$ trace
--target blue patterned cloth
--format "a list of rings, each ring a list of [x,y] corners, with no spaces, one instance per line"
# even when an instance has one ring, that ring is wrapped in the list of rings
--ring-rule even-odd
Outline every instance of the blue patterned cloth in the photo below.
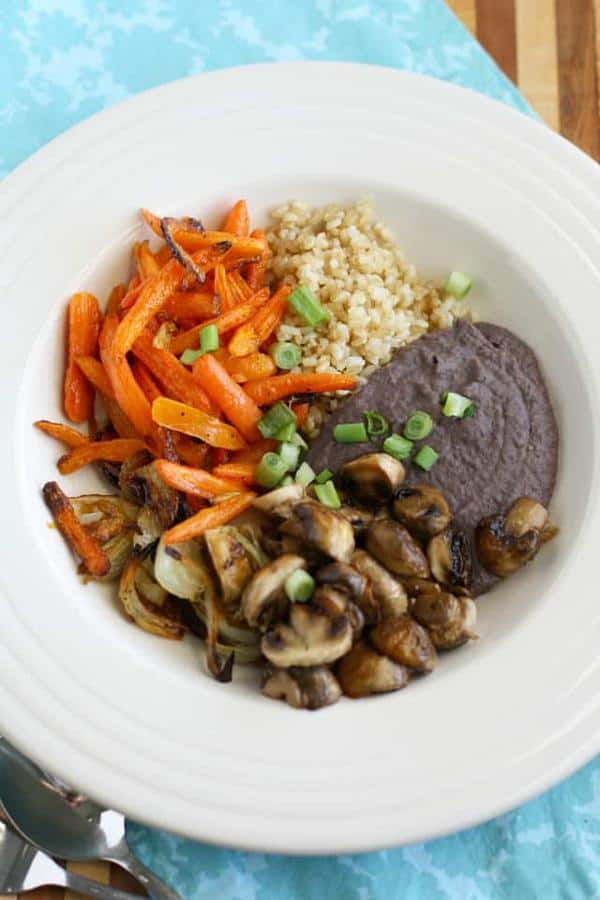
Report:
[[[401,67],[471,87],[531,114],[525,101],[439,0],[214,0],[16,0],[0,2],[0,177],[61,131],[99,109],[146,88],[186,75],[243,63],[307,59],[358,61]],[[128,831],[134,851],[189,900],[354,900],[589,900],[600,897],[600,767],[595,762],[543,796],[491,822],[447,838],[385,852],[330,858],[292,858],[215,849],[132,824]]]

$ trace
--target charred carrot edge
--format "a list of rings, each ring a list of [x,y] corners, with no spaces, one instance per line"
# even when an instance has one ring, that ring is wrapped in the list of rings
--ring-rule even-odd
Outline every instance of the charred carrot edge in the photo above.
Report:
[[[244,449],[235,452],[231,454],[230,463],[243,464],[247,463],[256,465],[262,458],[265,453],[273,451],[277,448],[277,442],[270,439],[261,439],[250,446]]]
[[[207,394],[189,370],[168,350],[154,347],[151,335],[147,331],[137,339],[132,349],[135,356],[142,361],[163,387],[165,393],[175,399],[210,413],[214,412],[214,406]]]
[[[216,505],[202,510],[186,520],[163,533],[163,540],[167,545],[185,541],[199,536],[208,530],[225,524],[240,514],[251,505],[256,496],[255,492],[245,492],[222,501]]]
[[[225,416],[238,430],[249,443],[261,437],[256,425],[262,415],[259,408],[227,371],[223,365],[211,354],[207,353],[199,358],[193,365],[193,377],[202,384],[209,397]]]
[[[181,462],[194,468],[205,468],[210,450],[209,445],[197,441],[186,435],[173,432],[169,432],[174,436],[176,452]]]
[[[152,415],[155,422],[159,425],[201,439],[212,446],[235,450],[246,446],[246,442],[237,429],[198,409],[167,397],[159,397],[152,403]]]
[[[255,475],[256,469],[256,464],[249,462],[230,462],[214,467],[212,473],[219,478],[236,480],[248,485],[256,485],[256,479]]]
[[[34,422],[34,426],[49,436],[60,441],[70,448],[74,448],[89,443],[89,438],[70,426],[60,423],[56,423],[46,420],[39,420]]]
[[[154,430],[150,405],[134,377],[126,357],[122,356],[115,351],[113,338],[118,327],[118,318],[114,315],[106,317],[100,336],[100,353],[103,364],[113,390],[114,397],[124,414],[142,438],[146,438],[153,434]]]
[[[149,246],[148,241],[144,241],[134,245],[133,251],[140,279],[143,281],[157,274],[161,268],[156,259]]]
[[[220,360],[228,372],[235,381],[243,382],[266,378],[276,374],[277,368],[273,360],[270,355],[260,352],[256,352],[244,357],[232,357],[225,355],[225,358]]]
[[[102,318],[98,301],[92,294],[83,292],[74,294],[70,299],[68,313],[67,362],[64,383],[64,409],[67,417],[71,422],[82,423],[88,419],[93,409],[94,391],[75,362],[76,358],[83,355],[95,355]]]
[[[260,241],[263,247],[260,258],[255,262],[249,263],[246,267],[246,280],[250,288],[254,291],[259,290],[263,286],[268,265],[272,254],[270,250],[265,232],[261,229],[255,229],[250,236]]]
[[[247,205],[245,199],[240,199],[231,208],[224,220],[222,230],[231,234],[242,237],[249,235],[250,225],[250,219]]]
[[[335,392],[341,390],[351,390],[355,387],[357,382],[354,377],[335,373],[289,373],[247,383],[245,387],[246,393],[260,406],[269,405],[294,394]]]
[[[177,322],[201,320],[219,315],[222,311],[218,297],[209,292],[199,291],[191,292],[175,292],[165,303],[162,312],[166,317]]]
[[[232,292],[227,273],[223,264],[219,263],[214,269],[215,285],[215,291],[220,300],[222,312],[227,312],[235,306],[235,301]]]
[[[243,248],[245,254],[249,256],[259,256],[263,249],[261,242],[253,238],[244,236],[240,237],[229,232],[219,231],[206,231],[202,232],[185,227],[184,222],[179,222],[173,231],[173,235],[176,241],[186,250],[193,253],[216,245],[228,243],[234,247],[239,246]],[[158,237],[162,237],[161,219],[146,209],[141,210],[145,222]]]
[[[125,438],[117,438],[111,440],[91,442],[73,449],[67,454],[60,458],[57,465],[61,474],[69,474],[92,462],[99,460],[115,462],[123,462],[141,450],[145,449],[145,443],[137,439]]]
[[[160,458],[153,463],[156,470],[165,483],[176,490],[193,494],[211,500],[218,496],[235,492],[240,490],[240,485],[238,481],[217,477],[204,470],[170,462]]]
[[[108,315],[119,312],[121,304],[127,293],[127,287],[123,284],[116,284],[110,292],[107,302],[106,309],[106,314]]]
[[[78,519],[70,501],[56,482],[47,482],[43,487],[43,494],[44,500],[50,511],[58,528],[73,552],[80,558],[87,573],[97,577],[106,575],[110,568],[110,561],[107,555],[100,545],[87,532]]]
[[[90,356],[80,356],[75,359],[76,364],[81,370],[85,376],[97,390],[106,396],[114,399],[114,392],[112,386],[102,363],[94,357]]]
[[[296,424],[298,428],[302,428],[304,425],[307,419],[310,407],[309,403],[299,403],[295,404],[291,404],[291,408],[294,413],[296,417]]]
[[[217,326],[219,334],[223,334],[235,328],[249,319],[257,308],[266,303],[269,297],[268,289],[264,288],[259,291],[244,303],[237,306],[230,311],[207,321],[203,323],[202,327],[213,324]],[[198,348],[200,325],[194,327],[178,335],[172,340],[169,348],[171,352],[177,355],[190,348]]]

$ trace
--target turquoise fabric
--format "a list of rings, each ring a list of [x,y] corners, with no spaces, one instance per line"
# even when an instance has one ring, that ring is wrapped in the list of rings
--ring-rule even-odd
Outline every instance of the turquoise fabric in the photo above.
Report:
[[[242,63],[307,59],[358,61],[405,68],[471,87],[531,114],[526,102],[439,0],[110,0],[16,0],[0,3],[0,175],[5,174],[52,137],[90,114],[133,93],[179,77]],[[547,794],[491,822],[447,838],[385,852],[330,858],[289,858],[216,849],[131,824],[129,830],[132,846],[141,858],[190,900],[345,900],[575,900],[600,899],[600,768],[596,761]]]

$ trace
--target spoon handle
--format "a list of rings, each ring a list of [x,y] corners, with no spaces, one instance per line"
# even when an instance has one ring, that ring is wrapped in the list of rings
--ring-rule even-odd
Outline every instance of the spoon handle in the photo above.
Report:
[[[148,868],[144,865],[131,853],[126,845],[121,848],[120,844],[118,854],[110,857],[110,861],[119,865],[135,877],[146,890],[149,896],[154,900],[181,900],[180,895],[169,887]]]
[[[68,871],[64,869],[64,886],[69,889],[89,897],[96,898],[96,900],[141,900],[137,896],[100,883]]]

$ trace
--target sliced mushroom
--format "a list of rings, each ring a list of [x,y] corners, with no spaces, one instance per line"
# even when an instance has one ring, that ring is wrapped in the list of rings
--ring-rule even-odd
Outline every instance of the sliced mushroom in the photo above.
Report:
[[[407,576],[401,576],[400,580],[406,590],[409,597],[417,597],[423,594],[439,593],[442,590],[440,584],[429,579]]]
[[[293,505],[301,500],[304,495],[304,488],[299,483],[294,483],[283,487],[277,488],[256,498],[253,503],[254,508],[259,509],[261,512],[282,517],[288,516]]]
[[[302,557],[292,554],[286,554],[273,560],[256,572],[247,585],[242,595],[241,606],[244,617],[249,625],[264,630],[286,609],[288,601],[284,594],[284,585],[288,577],[296,571],[306,567],[305,561]]]
[[[284,700],[293,708],[314,710],[336,703],[342,692],[339,684],[332,672],[324,666],[314,667],[293,667],[287,670],[279,669],[269,669],[265,671],[262,689],[263,694],[274,699]]]
[[[438,534],[445,530],[450,523],[451,515],[450,507],[441,492],[436,488],[427,484],[413,484],[415,485],[401,487],[396,493],[392,507],[395,518],[407,528],[411,534],[419,539],[425,540]]]
[[[333,585],[320,585],[316,590],[312,599],[313,605],[321,609],[328,615],[332,617],[337,617],[344,615],[349,619],[355,640],[359,639],[365,624],[365,616],[359,605],[351,600],[348,595]]]
[[[426,629],[408,615],[404,615],[395,619],[386,620],[373,628],[370,634],[370,639],[375,648],[398,663],[418,672],[429,672],[433,670],[437,661],[437,655],[431,639]]]
[[[315,574],[315,578],[318,584],[333,586],[353,599],[360,598],[366,589],[367,583],[365,576],[350,564],[342,562],[334,562],[320,568]]]
[[[391,519],[377,519],[368,527],[366,545],[369,552],[390,571],[396,574],[426,578],[430,575],[427,559],[421,548],[403,525]]]
[[[206,531],[205,536],[205,543],[213,566],[221,587],[221,593],[223,604],[227,610],[236,609],[242,593],[257,567],[256,561],[249,552],[246,543],[242,540],[239,530],[234,526],[222,526]]]
[[[472,579],[472,563],[470,547],[467,539],[462,531],[449,527],[439,534],[430,539],[427,546],[427,555],[432,574],[437,581],[443,584],[468,587]]]
[[[300,537],[279,531],[264,531],[261,537],[261,545],[269,557],[275,557],[290,553],[303,556],[306,560],[308,568],[313,568],[323,563],[327,559],[321,552],[310,546]]]
[[[424,594],[414,599],[411,605],[411,613],[414,618],[427,629],[434,645],[437,649],[446,650],[455,648],[476,637],[475,629],[477,614],[475,603],[469,597],[458,597],[449,593],[441,591],[437,593]]]
[[[354,568],[366,577],[371,596],[377,608],[378,615],[371,618],[367,617],[367,621],[373,622],[383,619],[398,617],[407,611],[407,593],[403,585],[397,580],[367,552],[361,549],[356,549],[350,561]],[[364,611],[364,605],[360,604]]]
[[[359,698],[372,694],[393,691],[403,688],[408,682],[410,675],[409,670],[404,666],[395,662],[386,656],[380,654],[363,642],[359,642],[348,654],[341,659],[336,668],[336,674],[340,685],[345,695],[354,698]]]
[[[347,617],[343,616],[332,618],[305,604],[292,604],[289,624],[279,624],[265,634],[260,645],[264,656],[274,665],[281,668],[314,666],[332,663],[346,653],[352,645],[353,634],[351,625]]]
[[[343,465],[341,469],[341,482],[359,501],[369,504],[378,504],[386,501],[393,496],[405,477],[405,470],[403,464],[386,453],[370,453],[361,456]]]
[[[531,560],[537,553],[542,543],[552,538],[557,532],[556,527],[549,523],[547,510],[539,503],[529,498],[524,497],[516,500],[505,515],[490,516],[481,520],[476,529],[476,543],[478,556],[483,566],[494,575],[506,577],[514,572]]]
[[[337,512],[348,520],[352,526],[355,536],[360,537],[364,534],[367,528],[373,519],[373,513],[357,507],[347,505],[343,505]]]
[[[347,562],[351,556],[355,545],[353,529],[348,520],[337,512],[322,504],[311,500],[307,500],[296,504],[291,511],[291,517],[282,525],[282,530],[302,539],[328,556],[340,561]]]

